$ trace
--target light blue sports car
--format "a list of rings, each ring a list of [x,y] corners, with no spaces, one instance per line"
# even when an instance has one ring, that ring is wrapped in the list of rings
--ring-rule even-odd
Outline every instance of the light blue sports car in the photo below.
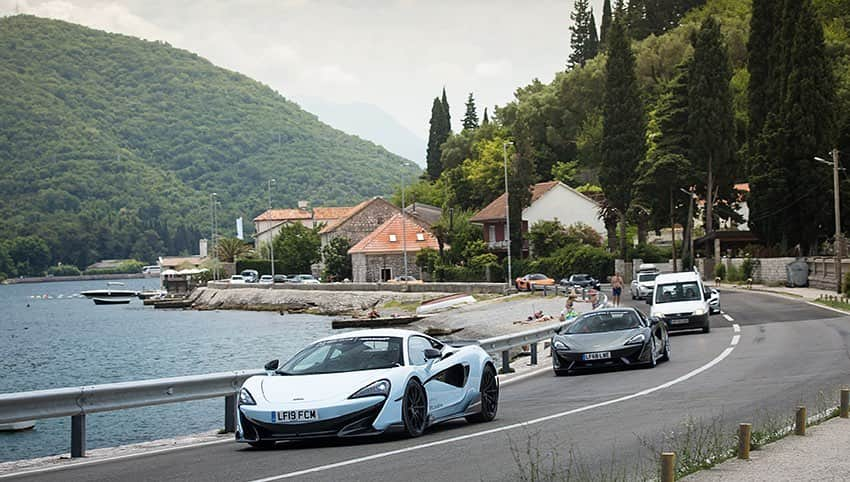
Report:
[[[236,440],[257,447],[272,447],[277,441],[322,437],[346,437],[374,435],[397,430],[413,437],[420,436],[428,426],[448,420],[464,417],[471,422],[491,421],[495,418],[498,406],[499,384],[494,363],[488,354],[477,345],[453,346],[414,331],[390,329],[349,332],[325,338],[312,343],[281,365],[277,359],[266,364],[267,375],[250,377],[240,391]]]

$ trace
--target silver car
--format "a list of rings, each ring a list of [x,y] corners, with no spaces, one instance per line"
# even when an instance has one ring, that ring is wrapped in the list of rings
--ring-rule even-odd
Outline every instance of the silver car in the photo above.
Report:
[[[655,278],[660,274],[657,270],[650,272],[638,272],[636,278],[632,281],[630,286],[631,296],[633,300],[640,299],[644,299],[652,296],[655,285]]]

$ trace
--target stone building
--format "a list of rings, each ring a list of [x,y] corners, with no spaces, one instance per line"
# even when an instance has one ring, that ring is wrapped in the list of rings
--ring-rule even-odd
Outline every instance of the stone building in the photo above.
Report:
[[[333,239],[339,237],[347,238],[352,246],[372,232],[395,214],[399,212],[399,208],[380,197],[376,197],[365,201],[351,208],[342,216],[335,221],[326,225],[320,232],[322,247],[326,246]]]
[[[310,209],[308,205],[303,201],[299,203],[302,207],[295,209],[270,209],[254,218],[255,232],[255,248],[268,243],[278,234],[283,226],[295,223],[300,223],[306,227],[311,228],[333,224],[354,208],[350,206],[338,207],[317,207]]]
[[[406,253],[408,274],[421,280],[421,272],[415,261],[416,255],[423,248],[439,249],[437,239],[429,230],[427,224],[413,216],[397,213],[358,242],[349,251],[352,261],[353,282],[375,282],[388,281],[405,274],[404,263]]]

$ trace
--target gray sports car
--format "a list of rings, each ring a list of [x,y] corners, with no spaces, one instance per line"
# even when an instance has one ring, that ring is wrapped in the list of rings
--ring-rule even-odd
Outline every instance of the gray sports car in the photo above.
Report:
[[[626,307],[604,309],[583,314],[552,338],[553,369],[556,375],[566,375],[575,370],[619,366],[643,365],[653,367],[660,361],[669,360],[670,354],[669,338],[665,324],[655,319],[649,318],[637,309]]]

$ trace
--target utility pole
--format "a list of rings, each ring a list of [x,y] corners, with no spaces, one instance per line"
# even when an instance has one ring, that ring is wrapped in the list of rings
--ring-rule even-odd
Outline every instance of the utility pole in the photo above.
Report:
[[[505,212],[506,216],[505,221],[506,221],[505,228],[505,239],[507,246],[507,283],[509,289],[512,282],[511,255],[510,223],[509,206],[508,177],[507,164],[507,146],[515,144],[513,142],[509,141],[503,143],[504,176],[505,192]]]
[[[270,246],[270,255],[271,275],[273,279],[275,274],[274,255],[274,235],[272,230]],[[271,192],[271,188],[272,184],[276,183],[276,179],[268,179],[268,209],[271,210],[272,208]]]
[[[218,259],[216,251],[216,215],[217,193],[213,192],[211,195],[211,206],[212,220],[211,243],[211,249],[212,257],[214,257],[215,261],[213,268],[213,278],[214,280],[218,279],[218,268],[217,263]]]
[[[677,268],[676,249],[675,243],[676,239],[675,234],[675,219],[674,215],[673,192],[671,186],[669,190],[670,206],[670,219],[671,225],[672,247],[671,251],[672,255],[673,272],[678,272]]]
[[[688,255],[690,259],[691,268],[695,265],[695,256],[693,244],[694,244],[693,231],[693,221],[694,201],[696,196],[692,187],[688,190],[681,188],[679,189],[689,197],[689,205],[687,223],[686,231],[688,247]],[[685,269],[684,256],[683,254],[682,265],[683,270]],[[683,240],[683,247],[685,244],[685,240]]]
[[[408,164],[406,163],[402,163],[401,178],[402,183],[401,190],[402,201],[401,204],[402,226],[402,242],[403,254],[404,276],[404,280],[407,281],[408,271],[408,260],[406,246],[406,232],[405,201],[405,184],[404,169]]]
[[[831,151],[832,157],[831,162],[818,157],[814,158],[816,161],[832,165],[833,171],[834,204],[835,238],[834,245],[835,257],[836,287],[837,293],[842,293],[842,269],[841,260],[843,253],[843,238],[841,230],[839,191],[839,150],[835,148]]]

